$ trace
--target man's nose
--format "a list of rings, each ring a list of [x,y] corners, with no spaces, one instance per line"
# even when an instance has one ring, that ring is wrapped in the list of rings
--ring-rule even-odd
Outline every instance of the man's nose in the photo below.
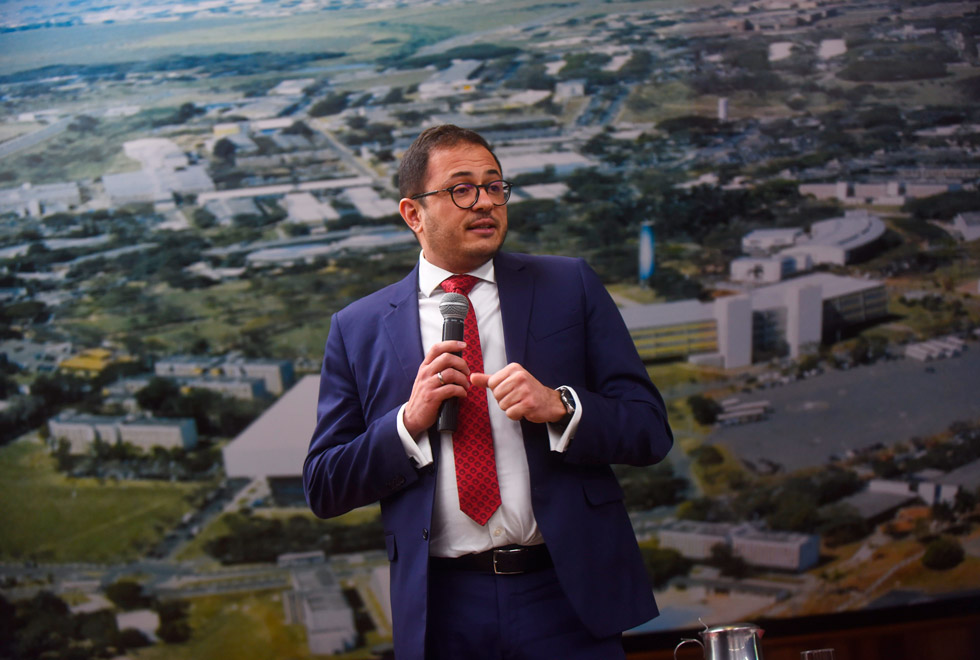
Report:
[[[493,208],[494,204],[493,204],[489,194],[484,188],[478,188],[478,196],[476,202],[472,208],[482,210],[489,210]]]

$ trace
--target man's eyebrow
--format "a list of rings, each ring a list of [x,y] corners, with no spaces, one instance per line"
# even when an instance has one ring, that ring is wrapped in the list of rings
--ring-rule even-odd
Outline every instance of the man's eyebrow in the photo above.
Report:
[[[459,171],[451,174],[448,178],[451,179],[473,177],[474,173],[470,171]],[[485,174],[489,175],[493,175],[500,176],[501,174],[496,168],[492,168],[485,171]]]

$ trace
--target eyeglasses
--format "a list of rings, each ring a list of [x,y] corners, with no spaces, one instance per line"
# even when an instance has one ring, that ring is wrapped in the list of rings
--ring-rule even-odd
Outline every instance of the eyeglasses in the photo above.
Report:
[[[498,180],[482,185],[467,183],[459,183],[447,188],[413,195],[410,199],[415,200],[442,192],[449,192],[452,200],[456,206],[462,209],[468,209],[474,206],[478,201],[481,188],[485,190],[490,201],[497,206],[505,205],[509,200],[511,192],[512,184],[502,180]]]

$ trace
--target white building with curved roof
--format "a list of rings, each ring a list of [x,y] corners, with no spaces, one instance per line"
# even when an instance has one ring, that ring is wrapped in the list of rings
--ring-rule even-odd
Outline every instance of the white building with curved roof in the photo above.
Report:
[[[751,254],[770,253],[777,250],[793,246],[805,237],[805,232],[798,227],[790,228],[769,228],[754,230],[745,235],[742,239],[742,253]]]
[[[884,235],[887,228],[879,217],[864,210],[848,210],[844,216],[813,223],[808,234],[797,228],[756,230],[746,234],[742,241],[743,252],[751,256],[733,260],[730,265],[730,276],[733,281],[741,282],[772,283],[797,273],[808,271],[818,264],[845,265],[867,255]]]
[[[791,255],[804,254],[809,255],[815,264],[827,263],[841,265],[851,262],[869,246],[885,235],[886,227],[881,219],[865,210],[846,211],[845,216],[813,223],[808,237],[797,241],[794,246],[783,250],[781,254]]]

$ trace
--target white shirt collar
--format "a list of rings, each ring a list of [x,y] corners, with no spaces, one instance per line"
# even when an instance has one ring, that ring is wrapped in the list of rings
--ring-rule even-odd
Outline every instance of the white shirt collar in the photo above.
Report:
[[[419,290],[424,296],[428,297],[441,290],[440,283],[455,273],[451,272],[434,265],[427,261],[424,254],[420,252],[419,267]],[[466,273],[485,281],[495,283],[495,276],[493,260],[491,259],[477,268]]]

